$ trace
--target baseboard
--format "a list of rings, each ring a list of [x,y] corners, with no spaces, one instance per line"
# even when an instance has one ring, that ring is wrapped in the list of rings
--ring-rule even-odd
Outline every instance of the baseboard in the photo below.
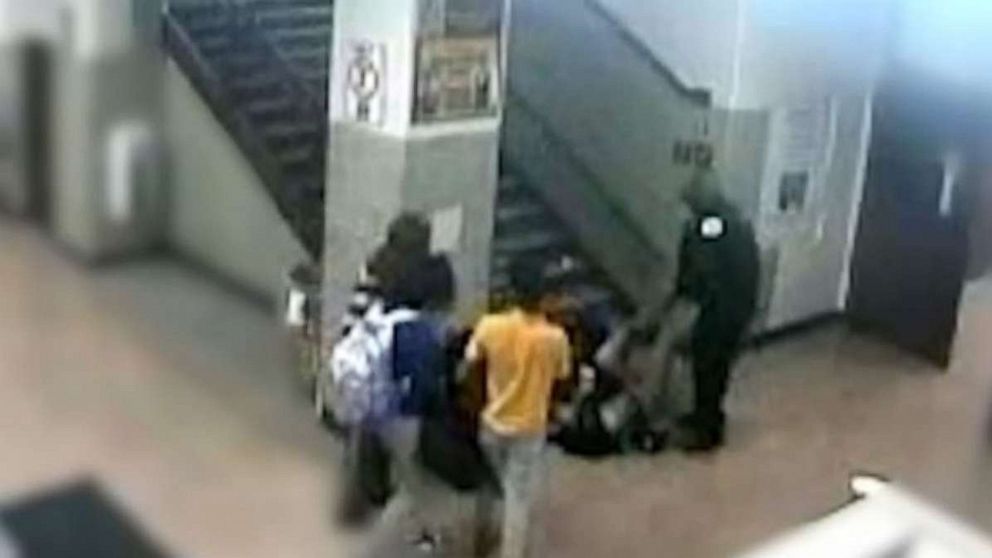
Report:
[[[846,322],[845,313],[838,311],[831,311],[809,317],[809,318],[754,335],[748,340],[748,346],[752,348],[762,348],[768,345],[789,340],[799,335],[807,334],[814,330]]]
[[[52,249],[67,260],[82,268],[97,269],[137,262],[150,260],[161,257],[168,253],[165,245],[159,241],[139,249],[119,251],[114,251],[106,253],[93,253],[74,244],[59,235],[55,231],[45,228],[37,227],[50,241]]]

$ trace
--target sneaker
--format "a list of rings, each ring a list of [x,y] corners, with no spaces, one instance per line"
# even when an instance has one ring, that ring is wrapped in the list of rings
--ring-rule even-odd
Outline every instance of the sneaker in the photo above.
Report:
[[[424,530],[412,543],[412,545],[421,555],[430,556],[436,555],[440,545],[439,537]]]

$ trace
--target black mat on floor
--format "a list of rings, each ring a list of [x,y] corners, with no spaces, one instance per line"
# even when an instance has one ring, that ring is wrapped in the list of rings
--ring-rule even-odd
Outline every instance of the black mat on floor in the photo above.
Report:
[[[167,558],[167,554],[157,548],[135,523],[92,481],[82,481],[31,497],[0,509],[0,527],[12,541],[20,553],[17,558]]]

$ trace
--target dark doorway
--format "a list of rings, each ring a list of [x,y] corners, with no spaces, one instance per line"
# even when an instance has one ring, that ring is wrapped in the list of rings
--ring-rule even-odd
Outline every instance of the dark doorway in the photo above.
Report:
[[[24,104],[23,135],[25,146],[24,176],[28,195],[28,215],[47,226],[51,216],[51,185],[52,145],[53,132],[51,128],[52,98],[52,57],[49,45],[42,41],[29,41],[24,47],[22,71],[24,90]]]
[[[873,133],[852,269],[851,292],[848,309],[853,323],[941,366],[948,366],[957,325],[958,310],[969,261],[968,221],[968,200],[982,162],[976,155],[980,137],[984,132],[979,105],[965,92],[939,85],[932,80],[904,77],[885,81],[874,102]]]

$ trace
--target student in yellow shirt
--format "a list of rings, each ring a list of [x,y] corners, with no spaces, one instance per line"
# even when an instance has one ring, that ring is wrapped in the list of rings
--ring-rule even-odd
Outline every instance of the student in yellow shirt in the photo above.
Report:
[[[543,555],[538,548],[542,530],[534,524],[540,521],[540,514],[534,511],[545,485],[545,450],[549,410],[555,383],[567,379],[571,371],[570,347],[564,329],[550,322],[541,309],[541,301],[547,293],[541,264],[523,258],[510,266],[510,280],[517,303],[505,311],[483,317],[476,327],[466,351],[467,363],[485,377],[485,403],[482,414],[480,435],[483,448],[499,478],[504,493],[504,511],[502,525],[502,558],[519,558]]]

